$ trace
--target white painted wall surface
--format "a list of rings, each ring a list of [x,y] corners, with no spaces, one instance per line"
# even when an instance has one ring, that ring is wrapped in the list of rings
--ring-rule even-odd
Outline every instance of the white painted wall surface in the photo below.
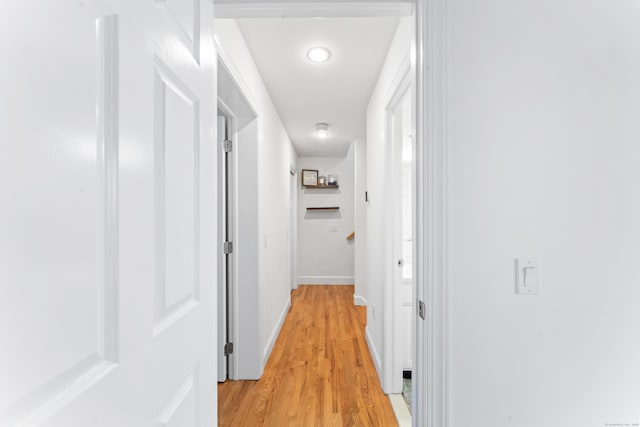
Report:
[[[387,150],[385,143],[385,126],[387,102],[391,95],[392,85],[402,62],[410,50],[412,35],[412,27],[411,18],[403,18],[400,22],[367,109],[367,189],[369,197],[367,216],[367,300],[368,307],[367,322],[367,337],[374,359],[380,373],[383,354],[383,313],[384,299],[385,267],[394,268],[393,260],[385,255],[384,244],[384,221],[391,218],[387,203],[391,200],[385,193],[387,175],[384,171],[389,170]]]
[[[298,210],[299,259],[298,284],[354,284],[354,240],[349,241],[345,238],[354,231],[354,148],[352,144],[346,157],[311,157],[299,158],[299,169],[311,169],[318,170],[320,175],[338,174],[339,189],[322,189],[302,187],[299,177]],[[340,210],[322,211],[307,211],[306,207],[325,207],[328,206],[338,206]]]
[[[232,257],[232,274],[235,278],[236,289],[231,299],[234,306],[231,310],[232,319],[232,340],[234,344],[235,364],[230,364],[235,372],[229,377],[238,380],[259,378],[262,372],[261,319],[260,312],[262,298],[259,267],[260,248],[257,243],[259,239],[259,216],[258,171],[259,158],[258,153],[258,119],[237,130],[234,140],[234,152],[231,157],[236,161],[232,171],[235,176],[236,194],[234,206],[235,235],[233,236],[234,246]]]
[[[259,290],[260,330],[261,368],[264,367],[290,304],[290,269],[288,269],[289,239],[287,233],[289,213],[289,178],[290,164],[297,164],[296,156],[281,121],[241,34],[234,20],[216,20],[216,34],[223,44],[239,70],[257,105],[258,121],[258,162],[257,185],[259,219],[258,224],[258,266],[243,266],[239,268],[258,268]]]
[[[366,213],[367,207],[367,203],[365,200],[365,192],[367,191],[366,174],[367,152],[366,140],[362,139],[358,139],[353,142],[355,159],[354,184],[354,228],[355,232],[354,249],[354,303],[357,305],[367,305],[367,280],[366,276],[367,272],[367,217]]]
[[[540,426],[587,427],[640,423],[640,285],[640,199],[638,189],[640,181],[640,7],[637,1],[518,0],[481,2],[458,0],[449,1],[448,142],[448,243],[450,262],[450,427]],[[543,269],[542,295],[535,297],[514,295],[514,257],[539,257]]]

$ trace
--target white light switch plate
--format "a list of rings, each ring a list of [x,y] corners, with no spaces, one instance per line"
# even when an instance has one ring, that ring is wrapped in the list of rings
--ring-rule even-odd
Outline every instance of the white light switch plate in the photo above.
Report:
[[[535,258],[516,258],[516,293],[519,295],[539,295],[541,292],[541,281],[540,262]]]

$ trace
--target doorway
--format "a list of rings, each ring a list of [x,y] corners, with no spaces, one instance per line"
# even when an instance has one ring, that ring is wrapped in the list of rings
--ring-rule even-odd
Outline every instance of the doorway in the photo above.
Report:
[[[415,409],[412,404],[413,390],[414,352],[416,347],[414,299],[416,283],[414,279],[415,203],[415,160],[413,139],[415,123],[412,64],[410,51],[399,62],[395,77],[388,87],[388,96],[385,100],[385,118],[384,122],[385,144],[386,191],[388,208],[384,221],[386,248],[384,255],[389,267],[385,269],[385,290],[386,300],[390,302],[385,308],[385,339],[387,364],[383,373],[384,377],[385,391],[391,395],[392,401],[399,402],[395,405],[397,414],[406,420],[410,418],[410,413],[407,409]]]
[[[233,209],[234,203],[234,175],[233,170],[234,162],[232,146],[233,142],[232,131],[233,121],[228,108],[221,105],[218,108],[218,146],[221,150],[221,179],[220,183],[221,207],[220,235],[223,242],[223,247],[221,265],[219,270],[222,274],[222,279],[218,284],[218,328],[217,339],[219,352],[217,356],[218,368],[218,381],[223,382],[230,378],[233,349],[233,336],[231,316],[232,311],[233,269],[234,214]]]
[[[391,156],[394,187],[398,190],[393,193],[394,199],[392,205],[394,207],[392,223],[393,249],[396,266],[393,276],[394,299],[393,310],[394,338],[394,350],[393,385],[394,391],[401,392],[408,406],[411,407],[413,358],[413,332],[412,317],[414,304],[413,299],[413,279],[414,201],[414,169],[412,109],[411,95],[408,84],[398,87],[399,100],[391,113]]]
[[[289,246],[290,286],[292,290],[297,289],[297,246],[298,234],[297,230],[298,224],[297,218],[298,212],[298,198],[297,173],[294,166],[290,164],[290,175],[289,214],[289,229],[288,227]]]
[[[218,200],[219,211],[218,230],[222,246],[218,260],[218,280],[217,351],[218,381],[259,378],[261,374],[259,309],[256,296],[259,295],[258,280],[259,274],[258,267],[257,159],[258,117],[250,96],[234,76],[232,63],[224,54],[223,46],[218,46],[218,123],[219,129],[217,141],[219,153]]]
[[[217,6],[216,18],[259,18],[282,17],[308,17],[323,16],[327,17],[350,16],[383,16],[390,11],[370,3],[351,4],[347,7],[328,8],[309,5],[291,4],[261,8],[241,7],[229,3]],[[419,357],[412,357],[417,369],[417,385],[425,384],[425,355],[430,353],[434,350],[426,347],[424,337],[430,334],[430,330],[425,329],[425,323],[418,318],[418,310],[410,309],[413,326],[421,322],[420,326],[414,328],[412,334],[417,340],[414,351]],[[419,226],[414,229],[419,242],[413,241],[413,245],[420,242],[419,249],[415,256],[419,258],[417,263],[411,263],[419,276],[413,275],[414,283],[425,288],[424,266],[427,256],[433,255],[424,251],[424,223],[429,221],[426,215],[415,214],[415,217],[421,218]],[[425,81],[424,77],[423,56],[419,54],[413,56],[412,61],[417,61],[417,68],[415,72],[416,85],[409,88],[413,96],[415,110],[418,117],[425,109],[419,106],[424,102],[424,97],[417,95],[424,90]],[[424,199],[424,182],[426,178],[420,168],[424,161],[425,147],[420,147],[414,159],[416,163],[415,169],[420,171],[415,178],[415,187],[412,191],[417,194],[418,200],[414,205],[414,209],[420,212],[425,212]],[[418,20],[416,32],[420,40],[415,51],[422,52],[423,26],[425,10],[419,5],[417,9]],[[423,412],[428,406],[426,391],[419,396],[423,404],[417,406],[417,412],[413,422],[422,423]],[[424,138],[424,125],[425,117],[416,120],[416,146],[422,143]],[[417,296],[411,300],[417,302],[418,297],[425,300],[425,289],[415,290],[411,293]],[[397,8],[406,8],[409,12],[413,11],[414,4],[409,2],[399,4]],[[385,333],[386,337],[393,338],[394,334],[389,335]],[[380,187],[376,187],[375,191],[380,191]],[[434,390],[425,386],[425,390]],[[371,313],[376,313],[374,307]],[[390,359],[385,356],[385,362]],[[425,320],[424,313],[421,318]],[[414,73],[410,73],[412,79]],[[433,400],[439,400],[437,396]],[[416,264],[421,268],[416,268]]]

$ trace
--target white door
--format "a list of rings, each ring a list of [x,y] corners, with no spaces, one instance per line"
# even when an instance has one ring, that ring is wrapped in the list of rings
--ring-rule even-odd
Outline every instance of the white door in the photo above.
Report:
[[[221,186],[219,190],[221,199],[219,204],[221,208],[220,217],[220,235],[223,242],[230,242],[229,250],[221,255],[221,276],[217,286],[218,304],[217,356],[218,370],[218,382],[223,382],[230,378],[231,356],[232,348],[227,346],[232,346],[231,300],[233,281],[233,244],[234,226],[233,222],[234,214],[233,209],[234,203],[233,180],[233,151],[225,148],[225,144],[233,141],[230,134],[231,126],[231,119],[227,117],[219,109],[217,120],[217,147],[221,160],[220,164],[221,172]]]
[[[0,5],[0,294],[0,426],[33,425],[70,427],[99,426],[209,426],[215,423],[215,366],[214,362],[216,245],[215,212],[215,81],[212,6],[211,1],[45,0],[35,1],[3,0]]]
[[[290,203],[288,228],[289,244],[289,249],[290,285],[292,290],[297,288],[297,269],[296,265],[297,261],[296,253],[297,247],[296,243],[297,239],[297,177],[292,166],[290,176]]]
[[[401,241],[400,248],[402,263],[400,310],[401,314],[399,319],[401,323],[403,332],[402,339],[402,352],[401,365],[402,371],[412,371],[412,353],[413,349],[412,340],[412,316],[414,312],[414,306],[412,297],[413,281],[413,213],[414,209],[413,192],[413,145],[411,103],[411,95],[408,91],[401,104],[401,151],[400,155],[401,211]]]
[[[413,277],[413,192],[412,184],[413,176],[413,159],[411,99],[410,91],[406,90],[392,114],[392,139],[393,187],[395,191],[392,195],[394,208],[393,213],[393,249],[397,267],[394,272],[393,286],[394,310],[393,308],[394,336],[394,360],[392,386],[395,393],[403,390],[403,371],[412,371],[412,350],[413,346],[412,337],[412,316],[414,312],[412,299]]]

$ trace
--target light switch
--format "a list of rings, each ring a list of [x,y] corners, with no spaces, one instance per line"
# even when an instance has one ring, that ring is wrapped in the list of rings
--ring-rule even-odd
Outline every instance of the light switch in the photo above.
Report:
[[[520,295],[540,295],[541,283],[540,266],[537,258],[516,258],[516,293]]]

